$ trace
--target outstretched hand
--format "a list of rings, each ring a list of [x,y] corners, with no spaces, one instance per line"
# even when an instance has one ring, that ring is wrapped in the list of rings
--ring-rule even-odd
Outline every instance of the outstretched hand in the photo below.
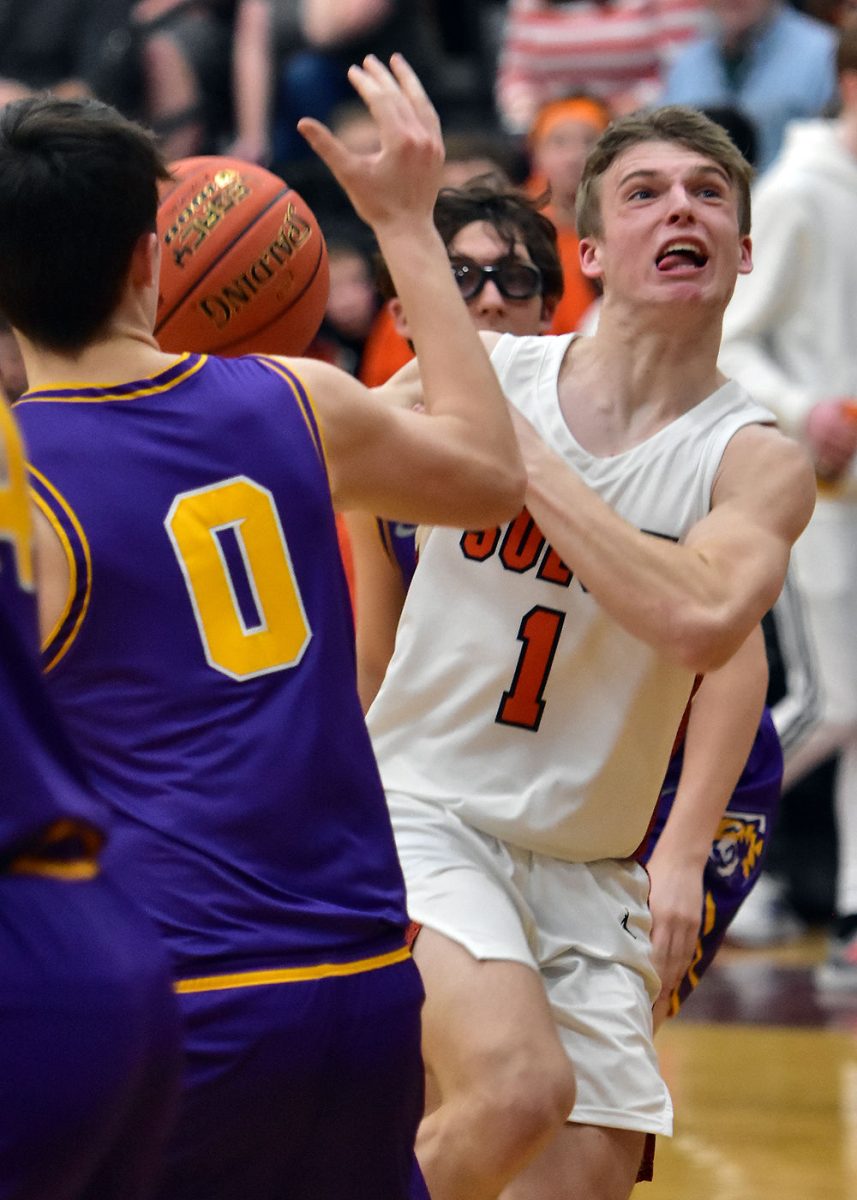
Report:
[[[374,228],[389,222],[412,221],[417,217],[431,216],[441,181],[444,150],[439,118],[417,76],[400,54],[391,57],[389,69],[371,54],[360,66],[352,66],[348,73],[349,79],[378,126],[381,149],[373,154],[363,155],[352,152],[324,125],[312,118],[302,118],[298,123],[298,130],[328,167],[347,194],[358,215]]]

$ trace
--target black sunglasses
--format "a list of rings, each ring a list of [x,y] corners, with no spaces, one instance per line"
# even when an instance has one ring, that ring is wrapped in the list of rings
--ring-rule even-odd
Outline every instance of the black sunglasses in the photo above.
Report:
[[[510,300],[527,300],[542,292],[542,273],[535,265],[508,258],[492,264],[480,264],[467,258],[451,259],[453,275],[462,297],[470,301],[480,293],[488,279],[492,279],[502,296]]]

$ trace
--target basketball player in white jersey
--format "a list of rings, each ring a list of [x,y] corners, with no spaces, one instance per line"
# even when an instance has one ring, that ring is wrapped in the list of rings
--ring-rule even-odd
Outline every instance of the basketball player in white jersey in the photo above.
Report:
[[[780,592],[792,544],[813,510],[814,480],[803,451],[772,428],[772,416],[716,370],[722,316],[739,272],[750,271],[748,168],[725,134],[700,114],[673,108],[614,122],[590,155],[579,196],[582,268],[605,289],[601,323],[592,338],[486,336],[502,383],[516,413],[529,476],[526,511],[506,527],[473,532],[431,530],[406,601],[393,660],[368,718],[388,795],[413,918],[424,926],[414,950],[425,981],[424,1049],[438,1106],[423,1121],[417,1150],[434,1200],[625,1200],[637,1177],[646,1135],[671,1132],[672,1106],[652,1049],[652,1011],[660,984],[652,967],[646,874],[636,861],[695,676],[723,665],[741,646]]]

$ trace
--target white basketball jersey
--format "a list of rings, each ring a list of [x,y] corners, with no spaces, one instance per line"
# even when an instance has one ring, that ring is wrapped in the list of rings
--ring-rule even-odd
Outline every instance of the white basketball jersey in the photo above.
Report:
[[[367,718],[385,787],[447,804],[472,826],[520,847],[574,862],[631,855],[644,837],[693,682],[692,672],[663,658],[608,617],[547,543],[527,511],[505,527],[473,533],[435,527],[428,535],[407,597],[390,668]],[[517,338],[506,334],[491,355],[505,393],[557,453],[622,517],[649,534],[678,541],[709,511],[711,488],[725,447],[738,428],[774,419],[732,381],[635,448],[604,459],[588,454],[571,435],[558,405],[558,372],[572,336]]]

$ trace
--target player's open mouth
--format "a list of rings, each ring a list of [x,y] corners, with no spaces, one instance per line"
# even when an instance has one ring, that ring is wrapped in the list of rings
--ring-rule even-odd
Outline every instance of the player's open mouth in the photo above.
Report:
[[[689,266],[695,269],[702,269],[708,263],[708,255],[696,244],[685,241],[670,242],[660,253],[655,260],[657,270],[667,272],[679,269],[685,269]]]

